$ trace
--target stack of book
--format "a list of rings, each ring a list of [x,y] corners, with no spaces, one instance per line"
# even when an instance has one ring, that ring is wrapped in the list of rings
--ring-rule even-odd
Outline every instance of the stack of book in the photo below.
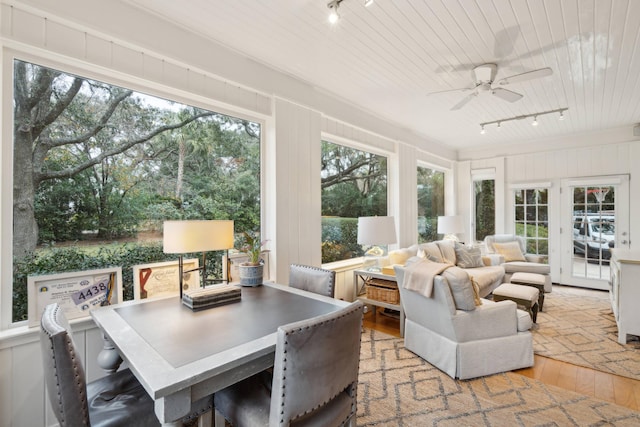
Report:
[[[228,284],[226,285],[216,285],[205,288],[200,288],[183,294],[182,303],[194,311],[241,301],[241,290],[238,286]]]

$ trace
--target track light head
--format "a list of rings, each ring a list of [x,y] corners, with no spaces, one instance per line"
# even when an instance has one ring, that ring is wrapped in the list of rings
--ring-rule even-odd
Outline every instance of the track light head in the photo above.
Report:
[[[534,116],[534,119],[532,123],[532,126],[536,126],[538,125],[537,116]]]
[[[367,7],[371,6],[374,2],[374,0],[364,0],[364,6]]]
[[[487,132],[486,131],[484,125],[481,125],[481,127],[480,134],[483,135]]]
[[[559,120],[562,121],[566,118],[564,116],[564,112],[562,109],[559,113]]]

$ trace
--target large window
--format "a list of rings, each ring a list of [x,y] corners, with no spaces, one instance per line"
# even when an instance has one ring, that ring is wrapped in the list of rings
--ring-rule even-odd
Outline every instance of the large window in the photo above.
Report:
[[[258,123],[158,98],[106,83],[21,61],[14,61],[13,241],[14,270],[13,283],[14,287],[13,322],[27,318],[26,283],[28,275],[117,266],[123,267],[125,299],[133,298],[131,265],[176,258],[162,253],[161,234],[163,221],[167,219],[234,219],[236,231],[259,230],[260,212],[260,153],[261,127]],[[207,257],[211,265],[207,268],[220,278],[220,252]]]
[[[417,169],[417,187],[418,209],[418,239],[419,243],[423,243],[437,240],[437,217],[444,215],[444,172],[418,166]]]
[[[544,255],[548,255],[548,189],[544,188],[535,188],[531,189],[516,189],[514,193],[515,218],[515,234],[525,237],[526,241],[527,253]]]
[[[322,200],[322,262],[326,263],[363,256],[363,249],[357,242],[357,224],[359,216],[387,216],[387,161],[385,157],[326,141],[322,141],[321,176]]]
[[[475,241],[483,241],[486,236],[495,234],[495,179],[473,180],[475,211]]]

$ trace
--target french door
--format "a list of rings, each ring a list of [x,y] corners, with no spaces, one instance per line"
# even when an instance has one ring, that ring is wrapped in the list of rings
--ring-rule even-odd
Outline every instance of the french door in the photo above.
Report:
[[[629,175],[593,177],[563,180],[561,184],[561,237],[561,283],[570,285],[607,290],[610,277],[609,260],[611,256],[611,248],[629,247]]]

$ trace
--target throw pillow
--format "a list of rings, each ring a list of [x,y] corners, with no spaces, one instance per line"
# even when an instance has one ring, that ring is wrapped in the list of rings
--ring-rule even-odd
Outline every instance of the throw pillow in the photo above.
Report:
[[[455,242],[451,240],[441,240],[436,242],[439,248],[443,258],[443,262],[447,262],[455,265],[457,260],[456,259],[455,247],[454,244]]]
[[[446,278],[453,298],[456,309],[467,311],[471,311],[475,309],[473,285],[467,273],[463,269],[456,267],[450,267],[443,272],[442,276]]]
[[[482,258],[481,251],[479,247],[467,246],[456,242],[454,248],[457,261],[457,265],[462,268],[468,268],[483,267],[484,265]]]
[[[419,244],[419,250],[423,251],[425,255],[424,257],[434,262],[438,262],[440,263],[445,262],[443,258],[439,247],[436,242],[431,242],[427,243]]]
[[[425,259],[432,262],[442,262],[437,258],[432,255],[433,254],[428,253],[421,248],[419,250],[418,248],[417,256]]]
[[[394,265],[404,265],[409,258],[415,254],[408,249],[399,249],[389,252],[389,264]]]
[[[494,243],[494,247],[497,253],[503,256],[506,262],[517,261],[526,261],[526,260],[521,250],[518,242],[514,241],[513,242],[499,243]]]
[[[480,296],[479,293],[480,291],[478,282],[472,277],[474,276],[469,276],[473,287],[474,297],[474,304],[477,306],[482,305],[482,301]]]

